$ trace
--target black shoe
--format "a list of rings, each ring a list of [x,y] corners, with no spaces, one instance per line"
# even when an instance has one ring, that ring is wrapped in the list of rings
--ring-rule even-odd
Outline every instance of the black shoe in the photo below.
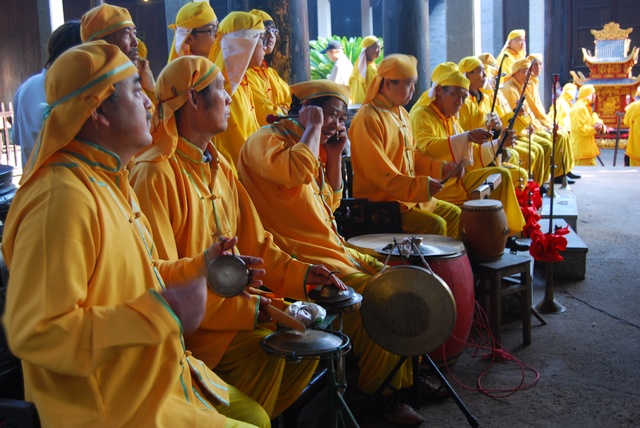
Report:
[[[426,403],[433,402],[441,401],[446,399],[450,397],[448,390],[443,385],[439,385],[428,378],[422,375],[420,377],[420,395],[422,402]]]
[[[394,396],[390,397],[382,397],[378,406],[379,415],[386,421],[392,424],[403,426],[413,426],[418,425],[424,422],[424,418],[419,414],[410,406],[400,401]]]
[[[554,184],[563,184],[563,180],[564,176],[559,176],[554,178]],[[567,179],[567,183],[570,184],[574,184],[575,182],[575,181],[568,178]]]
[[[548,186],[544,185],[541,185],[539,188],[541,196],[542,195],[548,194],[549,190]]]
[[[568,178],[575,179],[580,179],[581,177],[581,175],[573,173],[571,171],[566,174]]]
[[[530,247],[528,244],[522,242],[518,242],[514,236],[508,238],[505,247],[513,252],[522,251],[528,251]]]

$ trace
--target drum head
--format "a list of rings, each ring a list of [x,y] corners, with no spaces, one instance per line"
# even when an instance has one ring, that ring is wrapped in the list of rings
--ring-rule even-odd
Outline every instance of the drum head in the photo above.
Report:
[[[212,292],[222,297],[228,298],[236,296],[241,293],[248,284],[250,280],[249,270],[243,260],[233,255],[224,255],[216,258],[207,266],[207,284]]]
[[[284,357],[320,357],[340,352],[346,348],[349,344],[349,338],[341,333],[309,329],[304,332],[293,330],[272,333],[263,339],[260,344],[266,352]]]
[[[427,354],[441,345],[450,337],[456,322],[456,305],[451,291],[445,282],[438,276],[421,267],[406,265],[401,265],[389,268],[375,275],[365,287],[360,313],[365,330],[378,345],[394,354],[404,356],[417,356]]]

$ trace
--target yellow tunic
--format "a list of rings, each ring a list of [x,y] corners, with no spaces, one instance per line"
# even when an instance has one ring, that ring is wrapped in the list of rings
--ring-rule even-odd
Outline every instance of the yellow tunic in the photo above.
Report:
[[[518,53],[514,52],[514,51],[507,47],[507,48],[503,49],[500,53],[496,58],[496,63],[499,67],[499,65],[506,54],[503,65],[502,72],[509,74],[511,73],[511,69],[513,65],[517,60],[525,58],[526,54],[524,50]]]
[[[556,100],[556,120],[559,127],[565,130],[571,130],[570,113],[572,106],[570,102],[571,100],[571,95],[567,94],[565,99],[565,93],[563,92],[562,96]],[[553,118],[554,110],[553,104],[550,108],[548,116]]]
[[[377,74],[377,67],[374,61],[367,62],[366,72],[366,76],[363,78],[359,71],[358,67],[354,66],[351,76],[349,80],[349,84],[351,91],[351,102],[354,104],[361,104],[364,100],[369,86],[375,78]]]
[[[402,107],[394,106],[383,94],[377,94],[373,101],[362,106],[353,118],[349,132],[353,172],[353,195],[358,198],[366,198],[373,201],[397,201],[400,206],[403,231],[415,233],[444,233],[453,238],[458,238],[458,229],[459,211],[446,202],[438,200],[430,195],[429,186],[430,177],[437,179],[442,177],[442,162],[417,151],[407,111]],[[413,218],[417,214],[426,227],[436,227],[435,231],[419,232]],[[446,222],[443,228],[442,217]]]
[[[241,151],[238,172],[241,181],[254,202],[266,229],[272,232],[276,243],[295,258],[316,264],[323,264],[330,269],[339,271],[339,276],[348,285],[361,292],[368,281],[382,266],[374,259],[347,248],[344,239],[338,234],[333,212],[340,204],[342,189],[335,190],[324,180],[325,171],[313,152],[304,144],[299,142],[305,129],[295,120],[284,120],[268,127],[264,127],[251,136]],[[360,315],[356,312],[345,316],[345,331],[352,339],[355,354],[359,356],[360,375],[359,386],[365,393],[372,394],[380,386],[399,358],[383,350],[372,341],[361,326]],[[405,364],[389,386],[397,389],[411,386],[411,364]]]
[[[640,100],[632,103],[627,107],[624,119],[624,125],[629,127],[629,135],[626,150],[626,154],[630,159],[630,166],[640,166]]]
[[[583,99],[576,101],[570,113],[571,125],[571,131],[570,135],[571,143],[571,147],[578,165],[592,166],[596,166],[596,157],[600,154],[600,150],[595,141],[595,133],[594,124],[598,122],[602,123],[597,114],[593,112],[591,107]]]
[[[10,348],[23,362],[26,399],[35,402],[43,426],[88,427],[151,427],[222,427],[226,418],[218,413],[199,391],[206,385],[215,404],[229,401],[227,386],[183,347],[180,322],[161,295],[162,282],[182,282],[204,270],[204,255],[176,262],[157,262],[148,222],[137,206],[137,200],[128,183],[128,173],[116,155],[88,142],[73,141],[51,157],[18,192],[6,221],[2,245],[6,262],[11,272],[4,323]]]
[[[240,150],[248,137],[260,127],[256,114],[255,104],[249,82],[245,73],[243,80],[231,97],[230,114],[226,131],[215,135],[212,140],[218,151],[227,159],[236,175],[236,166]]]
[[[267,274],[262,280],[276,295],[306,299],[305,278],[310,265],[293,259],[275,245],[271,234],[265,231],[249,197],[234,175],[227,161],[219,156],[212,144],[207,148],[214,160],[204,163],[202,151],[184,139],[179,137],[175,153],[167,159],[159,146],[153,146],[136,158],[130,181],[140,200],[141,207],[151,223],[155,242],[161,258],[172,259],[196,255],[222,237],[238,236],[239,253],[263,258]],[[271,417],[276,416],[294,401],[307,384],[315,369],[316,363],[293,366],[281,358],[265,354],[258,341],[272,331],[255,326],[259,296],[222,298],[209,291],[206,314],[197,332],[187,335],[186,342],[190,350],[229,382],[259,402]],[[261,368],[260,382],[255,381],[255,370],[239,362],[244,356],[233,356],[233,369],[225,366],[225,359],[233,355],[228,350],[238,341],[242,342],[245,335],[256,339],[252,342],[254,355],[249,363],[254,363]],[[285,385],[297,390],[284,402],[277,402],[284,369]],[[297,369],[303,369],[300,379],[292,377],[284,365]]]
[[[485,167],[479,144],[473,144],[474,164],[472,168],[468,167],[462,180],[449,180],[441,192],[442,198],[457,205],[461,205],[469,199],[469,192],[484,182],[489,175],[499,173],[502,178],[502,184],[492,192],[491,198],[500,200],[503,206],[511,234],[519,233],[524,226],[524,222],[515,193],[515,189],[508,170],[497,167]],[[431,105],[414,107],[411,112],[411,123],[416,136],[417,149],[427,155],[445,162],[450,162],[454,161],[452,137],[463,132],[455,118],[446,116],[440,112],[435,104],[431,103]]]
[[[264,63],[260,66],[248,69],[246,74],[253,97],[256,115],[259,125],[263,126],[267,124],[266,117],[269,114],[281,115],[286,113],[291,103],[291,94],[289,86],[277,73],[274,69]]]

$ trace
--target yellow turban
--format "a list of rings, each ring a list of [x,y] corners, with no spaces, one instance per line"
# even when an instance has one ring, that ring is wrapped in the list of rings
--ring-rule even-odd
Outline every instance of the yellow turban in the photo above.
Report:
[[[484,53],[480,55],[479,54],[478,58],[483,64],[493,66],[497,66],[495,57],[489,53]]]
[[[107,4],[103,4],[90,10],[83,15],[81,19],[81,38],[83,42],[94,41],[92,40],[101,39],[125,27],[136,27],[128,10],[124,8]]]
[[[574,83],[568,83],[563,86],[563,90],[561,96],[561,98],[567,100],[565,101],[571,102],[575,98],[577,87]]]
[[[188,100],[188,89],[193,88],[198,92],[208,87],[220,73],[220,69],[208,59],[200,56],[187,55],[177,58],[166,66],[159,75],[155,85],[155,92],[158,100],[152,123],[153,144],[144,152],[150,152],[144,156],[155,158],[162,154],[167,157],[173,155],[178,139],[178,133],[175,118],[175,112],[181,108]]]
[[[513,75],[514,74],[519,71],[531,67],[531,63],[529,60],[525,58],[526,59],[521,59],[516,61],[512,66],[510,74],[507,75],[505,79],[506,80],[510,79]]]
[[[542,54],[538,53],[534,53],[536,54],[532,54],[528,55],[526,59],[527,59],[532,62],[533,62],[534,59],[539,63],[541,64],[543,62],[543,58]]]
[[[138,48],[138,55],[140,59],[146,59],[148,54],[148,49],[146,45],[141,39],[137,38]]]
[[[175,31],[174,37],[169,55],[169,63],[179,56],[189,54],[183,50],[185,40],[193,29],[209,24],[217,19],[215,12],[207,2],[191,2],[184,5],[178,12],[175,23],[170,25],[169,28]]]
[[[431,79],[434,87],[437,81],[444,75],[449,73],[453,71],[458,71],[459,69],[457,64],[453,62],[444,62],[435,67],[432,72]]]
[[[350,88],[347,86],[338,84],[332,81],[321,79],[320,80],[316,80],[298,83],[291,86],[291,92],[302,102],[312,99],[329,96],[338,98],[348,105],[350,94]]]
[[[458,66],[460,72],[464,74],[464,73],[468,73],[474,70],[478,67],[482,65],[482,62],[476,57],[472,56],[468,56],[459,61]]]
[[[220,68],[225,78],[225,86],[229,94],[233,95],[243,78],[261,34],[265,31],[262,17],[246,12],[236,12],[229,13],[220,23],[215,41],[209,53],[209,59]]]
[[[380,40],[377,37],[373,36],[368,36],[364,38],[363,38],[360,45],[362,49],[365,49],[371,46]]]
[[[273,22],[273,19],[269,14],[262,10],[256,9],[252,9],[249,13],[253,14],[261,18],[264,22],[268,22],[269,21]]]
[[[516,38],[520,37],[524,37],[527,35],[526,34],[525,30],[521,29],[515,29],[510,32],[507,38],[507,41],[510,41]]]
[[[425,107],[431,104],[436,99],[436,88],[439,86],[443,87],[452,86],[457,86],[469,90],[470,81],[461,72],[457,70],[457,64],[454,70],[451,64],[455,65],[455,63],[448,62],[439,65],[444,67],[434,69],[434,72],[438,71],[437,78],[430,89],[424,92],[414,106],[414,108]],[[443,70],[447,68],[451,69],[448,72]]]
[[[115,91],[114,84],[138,72],[137,68],[117,46],[99,40],[82,44],[67,50],[53,63],[46,75],[45,85],[47,106],[45,108],[43,126],[28,163],[25,167],[20,184],[26,183],[33,174],[52,155],[72,141],[95,109]]]
[[[589,84],[581,86],[578,95],[578,100],[581,100],[586,98],[590,95],[596,92],[595,88],[592,84]]]
[[[414,78],[418,77],[417,68],[417,60],[414,56],[401,54],[393,54],[384,58],[377,70],[377,75],[370,85],[364,100],[363,104],[367,103],[373,100],[379,91],[381,83],[383,79],[394,80],[402,80]]]

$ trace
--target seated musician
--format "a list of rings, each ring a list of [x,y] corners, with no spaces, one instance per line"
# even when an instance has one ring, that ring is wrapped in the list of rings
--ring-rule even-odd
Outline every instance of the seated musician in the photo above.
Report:
[[[345,125],[349,88],[327,80],[317,80],[292,85],[293,101],[290,111],[296,117],[279,121],[269,126],[263,127],[249,138],[241,151],[238,166],[239,178],[254,202],[266,229],[272,232],[276,243],[295,258],[311,263],[322,263],[331,269],[338,271],[337,275],[357,292],[361,292],[367,283],[383,266],[374,258],[361,254],[347,247],[344,239],[338,234],[333,212],[339,206],[342,194],[341,156],[347,142]],[[352,340],[354,354],[359,358],[359,387],[365,394],[373,394],[382,384],[400,357],[389,353],[377,345],[364,330],[358,311],[344,315],[345,331]],[[394,399],[392,392],[412,385],[410,364],[405,363],[390,383],[381,410],[381,415],[391,422],[410,425],[421,423],[424,419],[410,407]],[[430,393],[435,390],[431,384]]]
[[[262,257],[266,271],[264,282],[277,295],[306,300],[307,284],[332,284],[345,288],[343,284],[323,266],[313,266],[293,259],[276,246],[270,233],[265,232],[249,197],[234,175],[229,164],[211,142],[213,136],[226,128],[231,100],[225,89],[224,79],[218,67],[204,57],[184,56],[170,62],[157,79],[156,90],[159,101],[152,125],[153,144],[137,156],[131,174],[131,182],[140,200],[141,209],[149,219],[159,254],[165,258],[192,257],[222,238],[239,237],[238,250],[243,253]],[[208,291],[206,314],[197,331],[185,337],[189,349],[225,380],[258,401],[273,419],[294,402],[308,383],[318,361],[288,362],[281,358],[264,353],[258,342],[272,331],[260,326],[271,319],[264,308],[271,300],[256,293],[250,299],[240,296],[224,299]]]
[[[370,87],[363,105],[353,118],[349,132],[351,143],[353,174],[353,192],[355,197],[378,201],[397,201],[400,205],[402,231],[414,234],[435,234],[458,238],[460,207],[433,197],[444,188],[439,179],[445,176],[461,173],[461,168],[452,162],[441,161],[417,152],[408,114],[403,106],[411,100],[417,78],[417,61],[414,57],[403,55],[391,55],[382,61],[376,77]]]
[[[499,139],[491,140],[493,134],[482,127],[464,133],[457,122],[456,115],[468,96],[469,80],[457,70],[451,71],[447,67],[443,70],[436,68],[432,75],[433,86],[422,95],[410,112],[411,124],[416,137],[417,150],[427,155],[445,162],[458,162],[465,165],[465,173],[461,180],[448,180],[439,196],[455,205],[461,205],[469,199],[469,192],[481,184],[492,174],[500,174],[502,178],[501,183],[492,193],[490,197],[501,201],[503,206],[511,236],[522,231],[524,220],[517,200],[513,183],[507,169],[488,165],[496,161],[499,147],[506,134],[505,146],[511,146],[516,139],[512,130],[502,129]]]
[[[205,263],[235,242],[202,246],[190,259],[159,261],[146,216],[139,211],[138,201],[127,180],[128,173],[125,167],[134,154],[151,142],[148,110],[152,105],[142,90],[136,67],[116,46],[99,41],[80,44],[61,55],[47,72],[47,116],[5,224],[2,245],[10,276],[3,322],[11,352],[22,360],[26,399],[35,403],[42,427],[221,427],[271,426],[264,410],[254,401],[222,381],[184,348],[183,332],[195,330],[205,311]],[[228,418],[235,413],[250,425]]]

